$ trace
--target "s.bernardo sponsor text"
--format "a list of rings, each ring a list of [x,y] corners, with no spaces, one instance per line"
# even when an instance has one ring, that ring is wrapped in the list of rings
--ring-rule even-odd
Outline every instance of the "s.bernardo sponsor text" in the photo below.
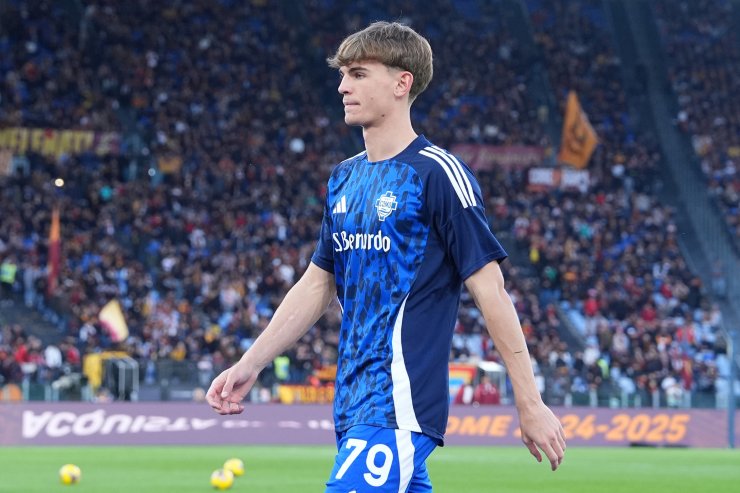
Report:
[[[380,230],[376,233],[348,233],[344,231],[333,233],[333,241],[335,245],[334,252],[341,252],[351,250],[374,250],[388,252],[391,247],[391,241],[390,237],[386,236]]]

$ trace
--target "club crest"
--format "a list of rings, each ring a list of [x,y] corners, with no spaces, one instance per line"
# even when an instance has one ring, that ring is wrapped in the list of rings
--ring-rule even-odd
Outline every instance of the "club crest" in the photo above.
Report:
[[[391,191],[387,191],[376,200],[375,206],[377,210],[379,219],[380,221],[384,221],[393,211],[397,209],[397,203],[396,198]]]

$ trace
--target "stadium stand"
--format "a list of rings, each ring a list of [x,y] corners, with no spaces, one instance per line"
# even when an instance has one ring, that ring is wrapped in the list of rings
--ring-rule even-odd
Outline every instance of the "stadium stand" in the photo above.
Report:
[[[530,249],[541,250],[542,284],[546,283],[553,266],[561,266],[558,279],[562,303],[587,338],[586,381],[628,394],[678,384],[681,392],[691,389],[696,381],[709,382],[715,378],[715,345],[722,345],[720,328],[721,317],[706,295],[700,279],[689,270],[679,248],[676,236],[675,211],[659,202],[656,171],[661,159],[655,144],[638,133],[629,109],[620,71],[620,61],[611,46],[611,34],[601,2],[587,1],[567,2],[544,0],[528,0],[535,40],[542,49],[553,89],[564,102],[567,90],[576,90],[582,99],[602,144],[592,158],[589,168],[596,176],[595,185],[586,196],[538,197],[529,194],[519,198],[526,204],[516,216],[523,217],[532,212],[535,230],[524,233]]]
[[[736,30],[732,24],[732,10],[730,2],[701,0],[696,2],[681,2],[676,9],[674,2],[660,1],[652,4],[669,66],[668,76],[680,107],[675,123],[692,141],[695,152],[711,193],[725,218],[730,235],[740,248],[740,174],[737,163],[740,158],[740,113],[734,83],[740,75],[740,52]]]
[[[37,311],[56,329],[43,342],[31,327],[5,322],[0,333],[0,381],[45,383],[81,370],[81,355],[122,348],[139,362],[144,384],[154,384],[171,361],[185,365],[202,386],[241,354],[265,326],[280,299],[305,268],[314,247],[326,179],[334,164],[357,151],[358,138],[337,116],[336,82],[322,60],[336,47],[344,32],[378,18],[400,18],[427,34],[435,51],[435,80],[413,109],[418,128],[446,148],[457,144],[553,146],[541,105],[534,103],[527,67],[534,60],[495,10],[507,2],[436,2],[433,10],[421,1],[363,3],[315,0],[294,8],[254,2],[192,0],[173,8],[166,2],[87,1],[82,12],[55,2],[13,0],[4,15],[0,55],[0,128],[33,127],[120,132],[119,154],[64,154],[55,159],[31,151],[14,159],[11,176],[0,177],[0,262],[12,262],[19,269],[2,302],[7,307]],[[634,129],[600,1],[526,0],[529,22],[553,91],[539,98],[563,101],[569,88],[577,91],[602,142],[589,165],[591,184],[587,191],[532,190],[524,168],[478,170],[491,225],[512,253],[506,276],[549,403],[607,403],[650,404],[657,393],[667,405],[683,405],[688,394],[712,397],[724,349],[720,314],[699,278],[689,269],[679,249],[674,210],[658,201],[655,187],[660,158],[655,145]],[[255,399],[274,399],[269,389],[278,381],[302,383],[335,362],[339,317],[332,309],[288,354],[288,372],[266,371]],[[464,296],[451,357],[453,361],[499,360],[472,300]],[[55,295],[46,296],[47,234],[53,205],[62,209],[63,262]],[[97,320],[101,306],[115,297],[124,307],[132,337],[115,344]]]

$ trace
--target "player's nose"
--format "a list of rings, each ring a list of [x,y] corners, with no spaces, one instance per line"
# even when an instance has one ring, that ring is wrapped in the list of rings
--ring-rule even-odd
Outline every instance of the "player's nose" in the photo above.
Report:
[[[338,87],[338,92],[343,95],[346,94],[350,92],[349,82],[348,81],[348,77],[343,77],[340,82],[340,83]]]

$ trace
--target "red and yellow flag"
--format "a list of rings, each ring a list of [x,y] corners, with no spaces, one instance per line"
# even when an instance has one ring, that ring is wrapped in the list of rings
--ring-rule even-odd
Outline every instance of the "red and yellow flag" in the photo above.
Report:
[[[562,131],[562,135],[560,151],[558,155],[558,161],[564,163],[568,164],[576,168],[581,169],[586,167],[592,154],[598,143],[598,136],[591,125],[587,116],[581,107],[577,95],[574,91],[570,91],[568,95],[565,117]]]
[[[129,334],[129,331],[119,302],[115,299],[108,302],[99,312],[99,319],[100,323],[107,332],[113,342],[120,342],[126,340]]]
[[[61,260],[60,220],[60,215],[59,208],[55,207],[52,212],[52,217],[49,235],[48,244],[47,282],[47,295],[50,296],[54,294],[57,286]]]

